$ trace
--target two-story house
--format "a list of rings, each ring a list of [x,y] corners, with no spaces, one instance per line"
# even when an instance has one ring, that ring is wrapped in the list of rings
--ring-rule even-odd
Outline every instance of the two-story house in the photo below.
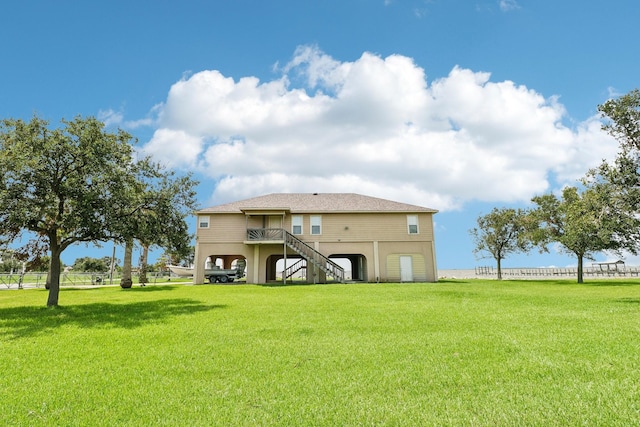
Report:
[[[433,217],[437,211],[433,209],[350,193],[278,193],[247,199],[204,209],[197,212],[197,222],[194,283],[204,283],[205,264],[209,262],[218,263],[226,270],[239,261],[246,265],[246,283],[266,283],[278,280],[287,281],[301,276],[311,283],[343,282],[348,280],[370,282],[436,282],[437,278]]]

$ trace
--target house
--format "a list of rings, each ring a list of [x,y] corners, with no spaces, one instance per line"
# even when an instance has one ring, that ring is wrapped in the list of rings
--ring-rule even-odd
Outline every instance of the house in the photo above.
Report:
[[[319,283],[353,281],[374,282],[436,282],[437,278],[433,217],[437,210],[351,193],[276,193],[207,208],[196,212],[197,218],[194,283],[203,283],[205,279],[205,264],[214,262],[224,269],[230,269],[240,262],[245,265],[246,283],[286,282],[302,275],[309,283]]]

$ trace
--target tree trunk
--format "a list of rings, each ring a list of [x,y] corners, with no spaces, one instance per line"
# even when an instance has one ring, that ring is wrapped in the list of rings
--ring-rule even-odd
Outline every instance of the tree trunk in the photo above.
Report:
[[[497,280],[502,280],[501,260],[501,259],[502,258],[497,258]]]
[[[133,243],[133,239],[128,239],[125,244],[125,249],[124,254],[122,274],[121,282],[120,284],[121,288],[132,288],[132,261]]]
[[[148,258],[149,246],[143,243],[142,248],[142,252],[141,256],[140,263],[139,282],[141,286],[145,286],[148,282],[147,273],[147,262]]]
[[[577,283],[583,284],[583,258],[582,254],[577,256],[578,260],[577,277]]]
[[[47,303],[47,306],[52,307],[58,306],[60,286],[60,280],[61,266],[60,257],[61,251],[58,244],[57,237],[50,238],[50,247],[51,255],[48,276],[49,291]]]

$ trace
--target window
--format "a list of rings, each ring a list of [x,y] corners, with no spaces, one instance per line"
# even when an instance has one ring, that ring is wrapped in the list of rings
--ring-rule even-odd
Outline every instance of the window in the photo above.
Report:
[[[417,234],[419,233],[418,226],[418,220],[416,215],[408,215],[407,217],[408,233],[411,234]]]
[[[321,216],[317,215],[312,215],[310,218],[311,230],[311,234],[314,235],[320,235],[321,233]]]
[[[199,216],[198,219],[198,228],[209,228],[209,224],[210,218],[209,216]]]
[[[293,215],[292,218],[292,234],[297,235],[302,235],[303,233],[303,217],[300,215]]]

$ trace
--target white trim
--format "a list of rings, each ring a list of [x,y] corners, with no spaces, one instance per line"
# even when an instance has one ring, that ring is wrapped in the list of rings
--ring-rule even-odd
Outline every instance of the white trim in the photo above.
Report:
[[[313,235],[322,235],[322,216],[320,215],[310,215],[310,234]],[[314,232],[314,227],[318,227],[318,232]],[[314,219],[316,220],[318,221],[314,221]]]
[[[408,234],[419,234],[418,217],[417,215],[407,215],[407,230]],[[412,227],[415,227],[415,231],[413,231]]]
[[[198,228],[209,228],[210,226],[210,216],[208,215],[199,215],[198,218]]]
[[[304,219],[302,215],[292,215],[291,220],[291,227],[292,227],[291,231],[293,235],[303,235],[304,233],[304,229],[303,222],[304,224]],[[298,227],[299,225],[300,229],[299,233],[296,233],[296,228],[294,227]],[[295,220],[298,218],[299,222]]]

